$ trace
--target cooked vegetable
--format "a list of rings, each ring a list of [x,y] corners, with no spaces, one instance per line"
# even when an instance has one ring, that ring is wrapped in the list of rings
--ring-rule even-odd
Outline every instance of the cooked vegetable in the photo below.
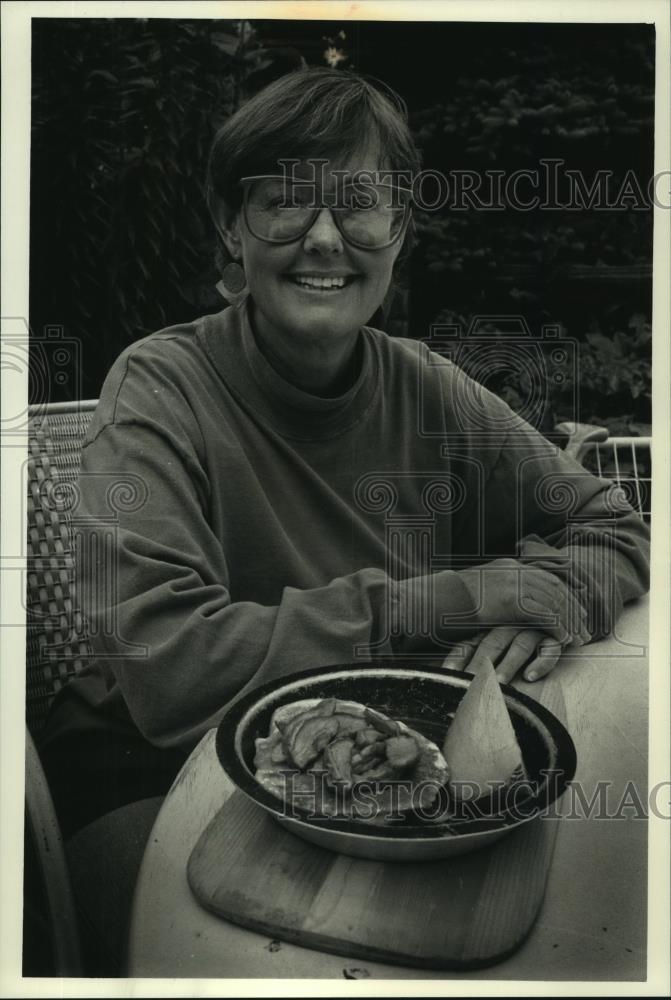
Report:
[[[364,715],[367,721],[371,723],[380,732],[386,736],[395,736],[400,733],[400,729],[398,723],[389,719],[385,716],[373,709],[366,707],[364,710]]]
[[[419,749],[416,742],[412,736],[404,735],[389,738],[386,742],[386,756],[393,768],[400,773],[403,773],[416,763],[419,755]]]
[[[383,760],[368,770],[364,771],[361,775],[361,780],[368,782],[379,782],[392,780],[393,778],[397,777],[391,764],[387,760]]]
[[[292,762],[301,770],[306,768],[338,733],[338,721],[332,716],[325,718],[319,715],[310,715],[292,728],[289,734],[286,730],[283,741],[285,751]]]
[[[341,713],[336,706],[335,718],[337,718],[339,726],[339,736],[350,736],[354,737],[360,731],[366,728],[366,723],[364,719],[348,713]]]
[[[424,736],[408,727],[358,703],[331,698],[293,703],[277,709],[272,719],[269,737],[256,740],[255,764],[257,780],[279,798],[297,795],[296,804],[306,808],[306,795],[314,796],[313,810],[332,816],[339,815],[385,825],[394,809],[408,810],[413,807],[416,788],[420,785],[422,805],[432,801],[449,778],[447,765],[438,747]],[[364,782],[372,786],[361,800],[357,799],[356,790]],[[325,775],[326,783],[314,778],[321,773]],[[390,788],[390,783],[399,782],[395,791]]]
[[[385,759],[385,741],[381,740],[363,748],[358,752],[352,756],[352,768],[359,773]]]
[[[301,724],[309,718],[318,717],[329,717],[334,714],[336,707],[336,699],[330,698],[321,701],[316,705],[311,708],[303,710],[292,718],[283,726],[278,723],[279,728],[281,728],[286,739],[290,740],[297,729]]]
[[[324,751],[324,763],[328,771],[329,777],[332,783],[341,783],[347,786],[352,786],[352,771],[351,767],[352,753],[354,745],[352,739],[338,738],[329,744]]]
[[[364,747],[383,740],[383,734],[378,730],[372,727],[366,726],[357,733],[355,739],[355,743],[357,747]]]

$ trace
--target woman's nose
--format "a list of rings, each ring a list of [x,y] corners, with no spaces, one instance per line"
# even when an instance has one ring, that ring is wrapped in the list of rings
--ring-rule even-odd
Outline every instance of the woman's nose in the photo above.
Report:
[[[343,252],[343,242],[329,208],[322,208],[304,239],[304,249],[308,252],[315,252],[323,254],[334,254]]]

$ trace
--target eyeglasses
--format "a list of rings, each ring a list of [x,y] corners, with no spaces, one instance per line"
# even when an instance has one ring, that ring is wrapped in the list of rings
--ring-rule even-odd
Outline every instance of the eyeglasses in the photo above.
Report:
[[[322,202],[317,201],[315,183],[279,175],[257,175],[243,178],[240,183],[243,187],[243,211],[247,228],[258,239],[271,244],[285,244],[299,240],[308,233],[323,208],[328,208],[339,232],[350,246],[367,250],[380,250],[395,244],[404,234],[410,215],[410,191],[388,183],[375,183],[359,180],[340,185],[334,193],[322,195]]]

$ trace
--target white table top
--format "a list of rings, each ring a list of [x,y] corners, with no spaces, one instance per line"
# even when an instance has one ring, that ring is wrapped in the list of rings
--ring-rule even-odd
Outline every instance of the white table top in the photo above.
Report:
[[[128,945],[127,974],[135,977],[222,978],[329,978],[527,980],[645,980],[646,972],[647,873],[647,824],[632,807],[621,808],[621,818],[599,819],[567,792],[561,805],[563,813],[543,905],[529,938],[509,960],[475,972],[423,971],[327,954],[270,939],[227,922],[202,909],[189,889],[185,872],[191,849],[233,789],[216,759],[213,729],[193,751],[165,800],[148,841],[135,892]],[[580,783],[588,804],[601,781],[609,783],[602,793],[607,811],[616,814],[626,788],[637,790],[644,807],[647,800],[648,693],[648,599],[625,608],[614,635],[564,658],[554,673],[561,683],[567,710],[567,726],[577,747],[578,767],[573,787]],[[519,681],[514,686],[533,697],[539,695],[539,686]]]

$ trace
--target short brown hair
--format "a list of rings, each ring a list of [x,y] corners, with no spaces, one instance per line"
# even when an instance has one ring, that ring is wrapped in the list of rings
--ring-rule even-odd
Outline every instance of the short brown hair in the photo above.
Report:
[[[348,71],[326,68],[305,68],[281,77],[250,99],[218,130],[213,142],[208,165],[207,198],[211,209],[222,202],[230,212],[237,213],[241,203],[240,179],[245,176],[277,172],[278,160],[293,158],[302,160],[322,158],[343,162],[370,141],[377,142],[384,156],[384,169],[408,172],[412,178],[419,169],[419,155],[407,125],[407,111],[403,101],[390,87]]]

